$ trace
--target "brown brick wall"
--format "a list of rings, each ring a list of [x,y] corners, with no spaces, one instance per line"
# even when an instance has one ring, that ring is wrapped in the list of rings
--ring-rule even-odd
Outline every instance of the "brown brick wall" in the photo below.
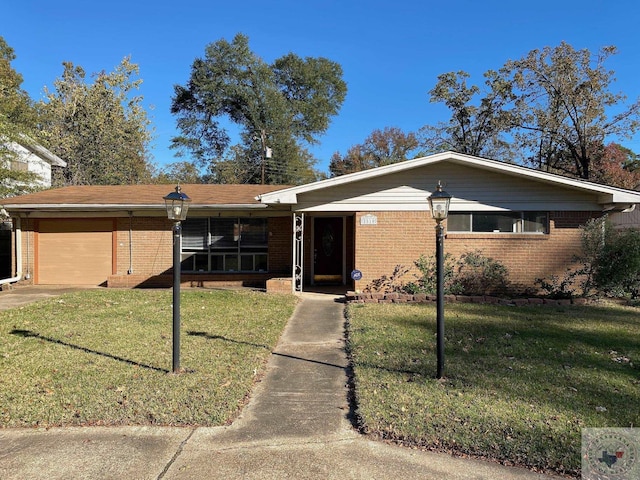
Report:
[[[355,289],[361,289],[372,281],[382,276],[391,274],[396,265],[413,266],[413,262],[419,258],[423,253],[435,251],[435,222],[429,217],[428,212],[360,212],[355,215],[355,268],[361,271],[363,275],[362,280],[355,283]],[[360,218],[367,214],[371,214],[377,217],[377,225],[360,225]]]
[[[484,255],[500,261],[508,268],[510,281],[517,285],[533,287],[537,278],[547,278],[551,275],[562,276],[567,269],[575,265],[573,258],[581,253],[581,236],[580,227],[589,219],[598,216],[598,212],[550,212],[550,233],[546,235],[502,234],[447,234],[444,246],[445,252],[457,257],[468,251],[481,250]],[[362,289],[373,280],[383,275],[390,275],[397,264],[413,268],[414,261],[424,254],[431,256],[435,255],[435,223],[426,212],[363,212],[357,215],[355,241],[356,267],[363,272],[363,279],[356,283],[355,289]],[[359,225],[359,218],[366,213],[372,213],[378,217],[378,225]]]
[[[131,260],[132,274],[149,275],[157,275],[171,270],[173,261],[172,240],[172,226],[170,221],[163,217],[132,217],[131,222]],[[129,236],[130,218],[118,218],[117,223],[117,248],[116,275],[127,275],[130,265],[130,241]]]
[[[574,256],[580,253],[580,228],[588,219],[598,216],[599,212],[551,212],[550,217],[550,233],[546,235],[500,234],[448,234],[445,243],[445,252],[457,256],[468,251],[479,249],[486,255],[502,262],[509,269],[511,282],[532,286],[536,278],[563,274],[572,264]],[[353,219],[347,219],[348,252],[355,252],[347,258],[347,274],[354,268],[362,271],[363,279],[353,285],[353,289],[362,289],[374,279],[391,274],[396,264],[413,267],[413,262],[423,254],[431,256],[435,253],[435,223],[426,212],[360,212]],[[140,283],[139,276],[150,278],[170,274],[172,263],[172,240],[171,223],[163,217],[134,217],[132,221],[133,283],[122,279],[121,284]],[[274,276],[285,277],[291,275],[292,251],[292,220],[290,216],[269,218],[269,273],[249,279],[253,281],[263,281]],[[129,218],[117,218],[116,247],[116,277],[126,277],[129,269]],[[22,219],[23,274],[30,273],[33,280],[35,250],[34,219]],[[309,280],[312,257],[311,246],[311,217],[305,216],[305,281]],[[377,215],[377,225],[360,225],[360,218],[367,213]],[[241,281],[241,273],[232,278],[219,275],[209,275],[200,279],[208,281],[215,277],[223,281]],[[198,282],[197,277],[188,282]]]
[[[270,273],[277,273],[283,276],[290,276],[292,271],[293,226],[291,215],[284,217],[273,217],[268,219],[269,245],[269,253],[268,264]]]

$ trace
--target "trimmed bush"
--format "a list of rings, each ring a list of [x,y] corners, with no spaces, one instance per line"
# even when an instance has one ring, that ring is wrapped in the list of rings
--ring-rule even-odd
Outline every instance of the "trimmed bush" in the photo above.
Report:
[[[443,275],[445,295],[470,295],[503,294],[508,290],[508,270],[503,264],[489,257],[484,256],[480,250],[464,253],[457,261],[448,253],[443,258],[444,269]],[[385,275],[371,282],[364,290],[368,292],[397,292],[435,294],[437,289],[436,264],[435,257],[422,255],[414,264],[419,274],[414,274],[415,280],[407,282],[403,282],[403,278],[411,269],[398,265],[390,276]]]

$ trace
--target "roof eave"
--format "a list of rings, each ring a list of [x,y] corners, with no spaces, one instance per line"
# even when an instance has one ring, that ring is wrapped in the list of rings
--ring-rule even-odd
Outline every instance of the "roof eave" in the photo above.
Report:
[[[32,211],[36,210],[47,211],[84,211],[143,210],[158,210],[163,211],[166,209],[165,205],[153,204],[9,204],[5,203],[4,208],[8,211]],[[203,209],[205,208],[219,210],[234,210],[257,209],[264,209],[269,207],[265,204],[190,204],[189,209]]]
[[[18,142],[20,145],[39,157],[48,163],[53,166],[66,167],[67,163],[59,157],[41,145],[33,141],[27,137],[23,136],[23,140]]]

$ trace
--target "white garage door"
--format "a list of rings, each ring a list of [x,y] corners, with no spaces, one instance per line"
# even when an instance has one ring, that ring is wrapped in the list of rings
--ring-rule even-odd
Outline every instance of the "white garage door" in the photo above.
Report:
[[[37,273],[36,280],[37,284],[98,285],[103,284],[112,272],[112,252],[114,223],[112,219],[88,220],[40,220],[37,245]]]

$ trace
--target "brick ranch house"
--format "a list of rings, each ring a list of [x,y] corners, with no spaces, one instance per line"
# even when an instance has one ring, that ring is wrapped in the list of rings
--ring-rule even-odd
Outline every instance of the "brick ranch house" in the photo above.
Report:
[[[314,285],[337,284],[358,291],[382,275],[389,275],[396,265],[410,266],[423,254],[432,255],[435,251],[435,224],[429,212],[427,199],[440,180],[452,198],[446,229],[445,251],[455,256],[477,249],[507,266],[511,283],[533,287],[536,278],[562,275],[580,252],[580,228],[586,221],[609,212],[631,211],[640,201],[640,193],[577,180],[501,162],[450,152],[446,152],[296,187],[248,185],[182,185],[182,191],[192,199],[187,220],[183,222],[182,253],[182,283],[189,286],[223,284],[264,286],[269,279],[280,278],[296,292]],[[171,285],[172,249],[171,222],[167,219],[162,197],[172,191],[169,185],[133,186],[75,186],[45,191],[8,200],[5,207],[14,219],[14,270],[21,281],[39,284],[87,284],[123,287]],[[354,269],[362,273],[360,280],[350,278]]]

